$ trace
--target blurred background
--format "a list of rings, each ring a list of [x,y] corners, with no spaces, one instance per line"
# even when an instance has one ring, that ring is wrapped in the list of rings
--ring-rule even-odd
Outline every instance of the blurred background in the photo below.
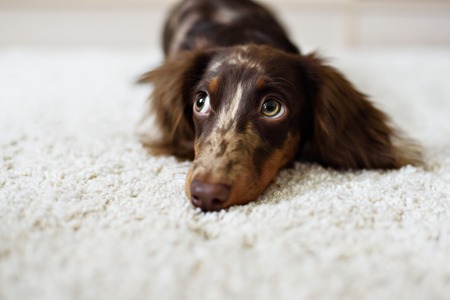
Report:
[[[314,49],[319,48],[379,47],[422,46],[450,47],[450,0],[271,0],[261,0],[265,4],[274,9],[284,22],[294,40],[304,48]],[[0,0],[0,47],[32,46],[55,47],[154,47],[159,45],[161,28],[166,13],[175,0]]]

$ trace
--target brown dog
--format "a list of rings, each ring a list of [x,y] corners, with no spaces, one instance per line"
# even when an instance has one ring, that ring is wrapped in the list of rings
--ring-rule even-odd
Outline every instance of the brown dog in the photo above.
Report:
[[[279,170],[296,159],[314,161],[326,166],[343,169],[374,168],[386,169],[399,167],[420,161],[420,153],[411,148],[399,148],[399,138],[385,114],[379,110],[341,74],[314,54],[303,55],[287,36],[283,28],[268,10],[249,0],[185,0],[170,13],[164,32],[164,51],[167,59],[160,67],[142,76],[140,82],[152,82],[153,89],[147,114],[156,113],[155,119],[162,135],[156,139],[143,138],[143,142],[155,153],[194,159],[186,180],[186,191],[191,203],[205,211],[214,211],[255,200],[275,178]]]

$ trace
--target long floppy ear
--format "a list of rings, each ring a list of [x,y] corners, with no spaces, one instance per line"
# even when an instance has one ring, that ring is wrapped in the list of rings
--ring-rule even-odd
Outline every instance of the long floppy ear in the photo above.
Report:
[[[212,52],[205,52],[187,51],[174,54],[167,58],[161,66],[149,72],[144,74],[139,78],[138,83],[151,83],[153,87],[152,93],[149,98],[147,110],[141,123],[140,136],[142,143],[150,149],[152,153],[157,154],[174,155],[180,158],[188,159],[192,159],[194,155],[194,140],[195,136],[190,97],[192,97],[192,90],[200,79],[209,61],[212,56]],[[158,132],[153,132],[148,126],[152,126],[156,125]]]
[[[312,126],[309,134],[310,138],[309,152],[310,158],[324,165],[344,169],[349,168],[353,169],[364,168],[384,169],[397,168],[409,164],[419,164],[421,160],[419,147],[415,143],[401,135],[391,124],[387,115],[378,109],[369,101],[367,96],[358,91],[342,74],[332,67],[327,65],[314,54],[302,57],[302,67],[307,87],[311,91],[308,98],[311,116],[310,122]]]

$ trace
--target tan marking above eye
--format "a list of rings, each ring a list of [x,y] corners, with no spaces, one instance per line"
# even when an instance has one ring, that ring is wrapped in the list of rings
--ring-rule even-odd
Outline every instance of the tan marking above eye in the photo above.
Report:
[[[267,83],[266,79],[262,78],[259,78],[256,82],[256,88],[260,90],[264,88],[265,87]]]
[[[214,78],[209,82],[208,86],[208,90],[209,88],[210,93],[214,93],[217,92],[219,85],[219,80],[218,78]]]

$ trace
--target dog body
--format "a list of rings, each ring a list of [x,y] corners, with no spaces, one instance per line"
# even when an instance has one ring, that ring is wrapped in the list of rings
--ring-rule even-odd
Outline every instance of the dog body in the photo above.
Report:
[[[194,159],[186,180],[186,193],[193,204],[205,211],[215,211],[237,204],[244,204],[257,199],[277,175],[278,171],[296,159],[302,159],[341,169],[376,168],[384,169],[395,168],[419,161],[419,152],[397,146],[398,136],[384,113],[379,110],[335,69],[327,65],[314,54],[304,55],[289,39],[283,28],[268,10],[249,0],[185,0],[172,11],[164,28],[163,43],[166,60],[160,67],[143,75],[140,81],[154,84],[148,112],[156,112],[155,121],[162,133],[158,140],[144,135],[143,142],[156,153]]]
[[[266,45],[292,53],[299,53],[298,49],[288,38],[283,28],[268,10],[249,0],[184,0],[171,13],[165,27],[163,37],[164,54],[169,55],[184,50],[204,50],[208,48],[228,47],[237,45],[256,44]]]

